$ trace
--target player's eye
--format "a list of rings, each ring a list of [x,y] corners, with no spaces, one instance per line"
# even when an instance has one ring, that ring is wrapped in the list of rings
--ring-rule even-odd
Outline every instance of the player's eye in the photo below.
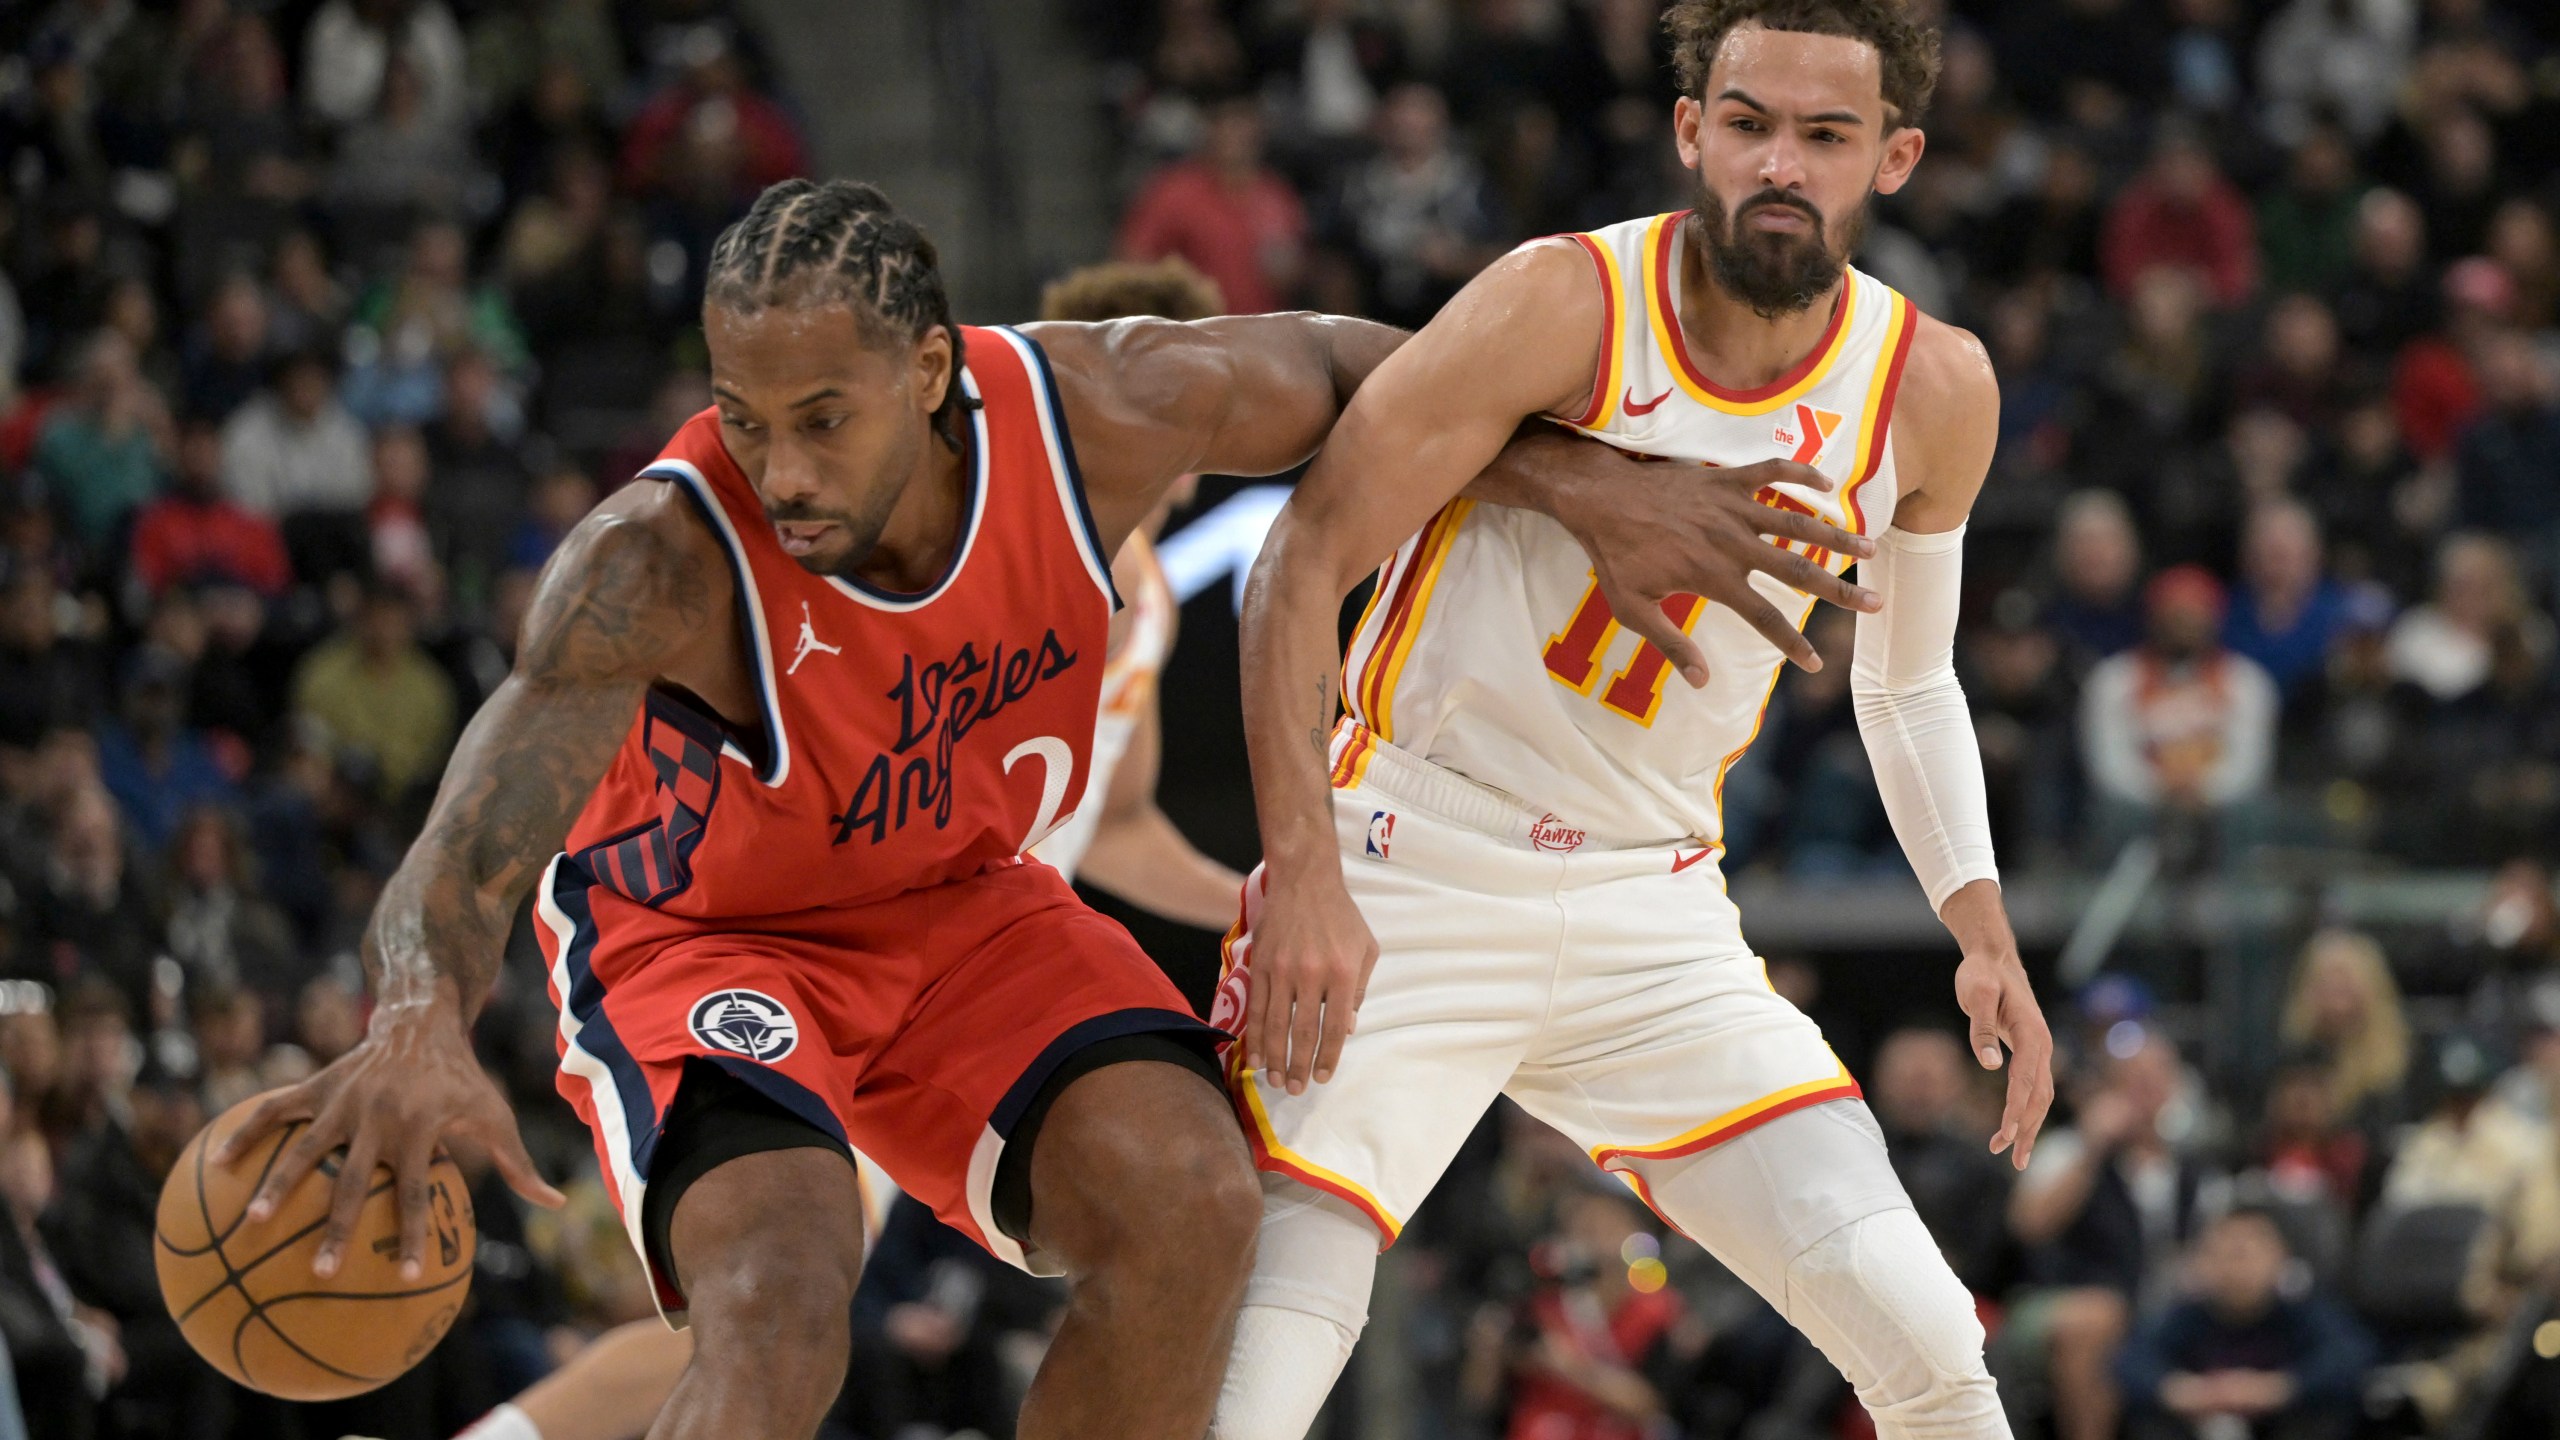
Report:
[[[823,433],[838,430],[846,423],[846,417],[841,415],[812,418],[808,423],[809,430]]]
[[[1730,128],[1746,133],[1755,133],[1761,128],[1758,122],[1748,117],[1737,117],[1729,122]]]
[[[1819,130],[1815,132],[1814,138],[1824,143],[1831,144],[1840,143],[1846,138],[1835,131],[1829,130]]]
[[[726,427],[742,434],[753,434],[761,431],[761,426],[739,417],[724,413],[722,417],[722,424]]]

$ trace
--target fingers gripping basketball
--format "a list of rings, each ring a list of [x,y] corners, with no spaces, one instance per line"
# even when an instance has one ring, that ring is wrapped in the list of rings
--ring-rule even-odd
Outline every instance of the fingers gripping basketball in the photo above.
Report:
[[[374,1389],[410,1369],[444,1336],[466,1298],[476,1252],[476,1228],[466,1184],[452,1160],[439,1151],[429,1173],[429,1221],[423,1275],[402,1278],[397,1198],[390,1168],[377,1167],[355,1227],[353,1242],[336,1274],[324,1281],[313,1274],[312,1256],[321,1243],[342,1151],[292,1189],[264,1223],[244,1218],[249,1198],[302,1126],[298,1121],[254,1143],[227,1166],[213,1163],[207,1152],[246,1119],[255,1100],[226,1111],[186,1148],[161,1192],[154,1249],[164,1301],[195,1349],[226,1375],[254,1389],[295,1401],[333,1399]]]

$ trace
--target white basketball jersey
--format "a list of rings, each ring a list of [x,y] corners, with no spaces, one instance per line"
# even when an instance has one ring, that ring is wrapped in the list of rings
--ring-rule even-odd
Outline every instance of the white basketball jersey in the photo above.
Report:
[[[1144,534],[1132,533],[1114,563],[1114,582],[1126,606],[1113,622],[1111,645],[1105,661],[1089,777],[1083,803],[1073,815],[1031,850],[1031,855],[1051,865],[1071,880],[1098,830],[1114,772],[1133,739],[1146,705],[1151,703],[1174,641],[1177,607],[1158,555]]]
[[[1459,498],[1390,558],[1347,655],[1343,689],[1355,732],[1335,766],[1336,784],[1351,783],[1372,737],[1501,791],[1554,816],[1555,848],[1572,848],[1587,834],[1621,844],[1721,842],[1723,776],[1754,739],[1783,660],[1777,649],[1727,609],[1682,595],[1664,607],[1701,645],[1712,675],[1705,689],[1690,689],[1656,648],[1614,622],[1582,547],[1550,517]],[[1596,264],[1610,315],[1592,401],[1582,415],[1550,417],[1630,453],[1720,467],[1791,457],[1834,479],[1829,495],[1789,485],[1760,491],[1762,503],[1815,515],[1854,533],[1878,533],[1890,523],[1897,487],[1887,428],[1917,314],[1899,293],[1851,267],[1835,297],[1829,328],[1803,361],[1771,384],[1740,392],[1709,382],[1688,356],[1678,308],[1685,211],[1539,243],[1578,243]],[[1756,585],[1801,627],[1815,602],[1762,574]],[[1684,468],[1665,466],[1661,484],[1686,484]],[[1849,561],[1818,551],[1811,558],[1841,570]]]

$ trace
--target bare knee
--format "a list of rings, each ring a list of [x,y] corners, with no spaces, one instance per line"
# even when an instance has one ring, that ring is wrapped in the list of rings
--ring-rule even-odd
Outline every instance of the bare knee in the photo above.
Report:
[[[694,1370],[727,1376],[750,1376],[801,1402],[827,1406],[841,1384],[849,1343],[850,1309],[861,1266],[860,1212],[849,1169],[837,1155],[815,1149],[752,1154],[713,1170],[685,1193],[674,1214],[669,1239],[694,1338]]]
[[[1103,1263],[1142,1270],[1168,1266],[1208,1275],[1231,1276],[1239,1288],[1251,1267],[1262,1211],[1260,1188],[1251,1162],[1231,1133],[1179,1136],[1134,1160],[1126,1172],[1128,1188],[1099,1228],[1104,1242],[1095,1258]]]
[[[1250,1266],[1262,1209],[1259,1181],[1223,1097],[1179,1066],[1135,1063],[1095,1070],[1064,1092],[1043,1126],[1033,1160],[1033,1238],[1038,1248],[1059,1258],[1078,1276],[1182,1274],[1204,1289],[1239,1293]]]

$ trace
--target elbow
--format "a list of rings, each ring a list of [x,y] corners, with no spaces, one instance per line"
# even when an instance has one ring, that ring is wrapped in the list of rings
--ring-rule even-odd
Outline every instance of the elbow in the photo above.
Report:
[[[1244,609],[1249,624],[1256,613],[1274,606],[1286,607],[1338,605],[1363,574],[1335,545],[1328,544],[1322,527],[1295,513],[1298,501],[1294,498],[1281,511],[1264,540],[1248,576]]]

